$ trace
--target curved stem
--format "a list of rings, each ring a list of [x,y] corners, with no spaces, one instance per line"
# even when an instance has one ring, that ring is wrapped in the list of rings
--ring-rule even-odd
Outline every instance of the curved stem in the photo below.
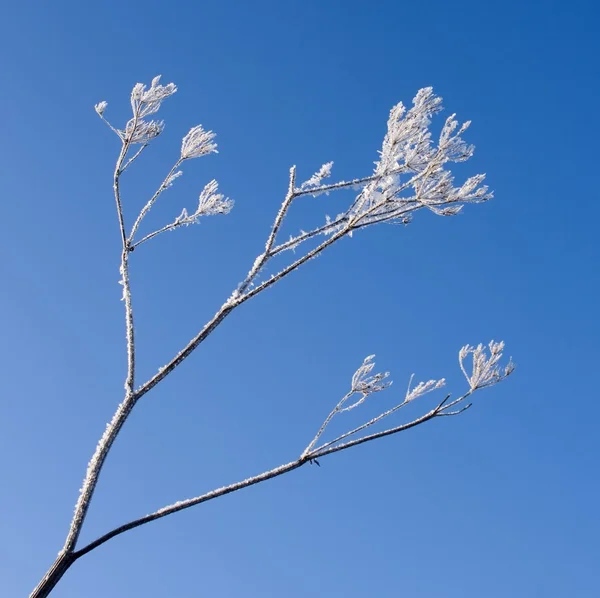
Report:
[[[219,488],[197,497],[175,503],[150,514],[118,527],[97,539],[75,553],[73,557],[78,558],[93,550],[116,536],[135,528],[179,511],[189,508],[198,504],[212,500],[219,497],[268,480],[279,476],[294,470],[305,464],[309,460],[302,458],[295,461],[285,464],[253,477]]]
[[[302,455],[296,460],[257,475],[229,485],[213,490],[202,495],[166,506],[152,513],[122,525],[106,533],[81,549],[72,554],[75,559],[85,555],[115,537],[128,531],[177,512],[271,479],[292,471],[299,468],[317,458],[353,447],[366,442],[389,435],[395,434],[421,424],[443,414],[443,408],[450,396],[449,395],[433,409],[421,417],[410,422],[393,428],[339,445],[310,452],[304,451]]]

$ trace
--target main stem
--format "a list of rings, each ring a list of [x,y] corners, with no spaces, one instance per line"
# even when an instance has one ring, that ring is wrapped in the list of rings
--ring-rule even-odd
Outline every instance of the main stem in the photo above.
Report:
[[[113,186],[122,244],[122,250],[120,270],[122,276],[123,294],[125,309],[128,366],[125,384],[125,398],[116,411],[105,432],[102,436],[90,461],[64,546],[53,564],[38,585],[30,595],[30,598],[43,598],[49,595],[58,582],[78,557],[75,553],[75,547],[88,511],[90,502],[94,493],[102,467],[113,443],[138,399],[134,392],[135,368],[135,351],[133,317],[128,261],[129,257],[129,246],[125,229],[120,192],[120,177],[125,159],[131,144],[128,138],[123,143],[114,171]]]
[[[54,563],[30,595],[30,598],[46,598],[52,591],[66,572],[78,557],[76,557],[71,553],[60,552]]]

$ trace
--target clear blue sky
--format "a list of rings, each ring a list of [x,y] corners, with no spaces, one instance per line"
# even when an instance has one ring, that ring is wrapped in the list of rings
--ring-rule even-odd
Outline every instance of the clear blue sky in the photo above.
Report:
[[[121,396],[125,365],[122,308],[118,278],[119,241],[110,180],[119,143],[93,113],[93,104],[106,99],[116,125],[126,120],[131,85],[160,73],[180,89],[162,108],[167,130],[125,181],[125,207],[130,219],[176,157],[182,134],[199,122],[219,133],[220,155],[194,162],[156,210],[155,222],[165,222],[193,203],[198,191],[213,176],[237,203],[232,214],[165,236],[134,256],[133,275],[142,379],[166,361],[211,315],[245,273],[260,248],[286,188],[288,167],[295,163],[306,178],[324,162],[334,159],[337,178],[368,175],[383,137],[388,110],[399,100],[409,102],[419,87],[432,84],[450,111],[474,122],[469,135],[478,153],[459,176],[485,171],[497,198],[452,219],[421,213],[410,227],[376,227],[345,241],[267,293],[240,308],[172,378],[144,398],[110,456],[82,539],[87,540],[130,518],[296,458],[347,384],[364,355],[377,352],[379,366],[392,371],[396,386],[376,399],[387,406],[399,398],[412,371],[421,379],[446,375],[450,392],[464,389],[456,357],[460,345],[503,338],[519,369],[508,382],[478,396],[474,407],[461,418],[447,419],[327,459],[273,481],[149,525],[117,539],[79,561],[58,586],[55,598],[357,596],[424,598],[589,598],[599,595],[598,366],[599,359],[598,138],[599,15],[595,2],[332,2],[63,2],[5,2],[1,9],[0,171],[2,178],[1,252],[0,597],[26,596],[60,549],[88,458]],[[297,215],[335,213],[346,197],[308,199]]]

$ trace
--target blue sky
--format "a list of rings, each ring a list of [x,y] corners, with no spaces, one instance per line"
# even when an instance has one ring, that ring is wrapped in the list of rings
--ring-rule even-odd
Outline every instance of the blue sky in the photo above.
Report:
[[[509,381],[477,396],[472,410],[323,460],[321,468],[311,467],[130,532],[80,560],[57,587],[55,597],[316,596],[442,598],[597,597],[599,461],[597,384],[599,319],[597,158],[598,10],[594,2],[332,2],[58,2],[3,3],[0,163],[3,183],[1,251],[2,374],[0,441],[0,596],[27,596],[61,546],[88,458],[121,396],[125,364],[123,321],[118,282],[119,238],[111,191],[111,175],[119,144],[93,113],[93,104],[106,99],[115,125],[126,120],[131,85],[160,73],[180,89],[160,110],[168,128],[124,182],[126,212],[131,220],[176,157],[182,135],[199,122],[217,132],[220,154],[190,164],[152,216],[162,224],[193,204],[198,191],[213,176],[237,205],[232,213],[160,238],[135,256],[132,272],[142,379],[153,372],[201,327],[245,274],[260,249],[286,188],[288,168],[295,163],[304,179],[330,159],[337,179],[369,174],[392,106],[428,84],[444,97],[447,111],[474,122],[468,136],[478,150],[457,176],[486,172],[497,198],[452,219],[421,213],[409,227],[376,227],[343,242],[231,316],[179,371],[141,401],[107,462],[82,539],[89,541],[109,528],[170,503],[295,459],[346,387],[365,354],[376,353],[379,366],[391,370],[397,385],[375,399],[387,407],[399,398],[412,371],[421,379],[446,376],[450,392],[465,390],[455,356],[462,345],[503,338],[519,369]],[[335,213],[348,196],[307,198],[297,218]]]

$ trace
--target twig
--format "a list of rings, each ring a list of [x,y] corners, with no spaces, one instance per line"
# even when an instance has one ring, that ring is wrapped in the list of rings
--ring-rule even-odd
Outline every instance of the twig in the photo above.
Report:
[[[119,174],[123,174],[129,167],[141,154],[148,146],[148,143],[144,143],[140,148],[127,162],[122,168]]]
[[[121,150],[114,171],[113,186],[122,241],[121,271],[125,309],[127,356],[128,365],[125,386],[125,398],[119,406],[106,430],[102,436],[90,461],[75,509],[63,550],[67,553],[72,552],[75,547],[88,511],[90,502],[96,487],[99,475],[109,451],[115,439],[136,402],[133,391],[135,380],[135,343],[133,313],[128,266],[129,252],[125,229],[120,192],[120,182],[121,168],[131,144],[131,137],[135,129],[138,117],[136,111],[133,121],[130,136],[123,141]]]
[[[430,420],[439,415],[439,411],[446,401],[447,397],[436,407],[423,416],[408,423],[340,445],[323,450],[313,451],[307,454],[306,450],[299,459],[246,479],[211,491],[193,498],[180,501],[164,507],[152,513],[122,525],[106,533],[73,554],[73,558],[79,558],[115,537],[128,531],[177,512],[271,479],[292,471],[323,456],[351,448],[372,440],[404,431]]]
[[[133,242],[136,233],[142,221],[158,198],[168,187],[168,184],[171,178],[184,160],[180,157],[173,166],[157,190],[147,203],[145,204],[133,225],[128,239],[129,243]]]

